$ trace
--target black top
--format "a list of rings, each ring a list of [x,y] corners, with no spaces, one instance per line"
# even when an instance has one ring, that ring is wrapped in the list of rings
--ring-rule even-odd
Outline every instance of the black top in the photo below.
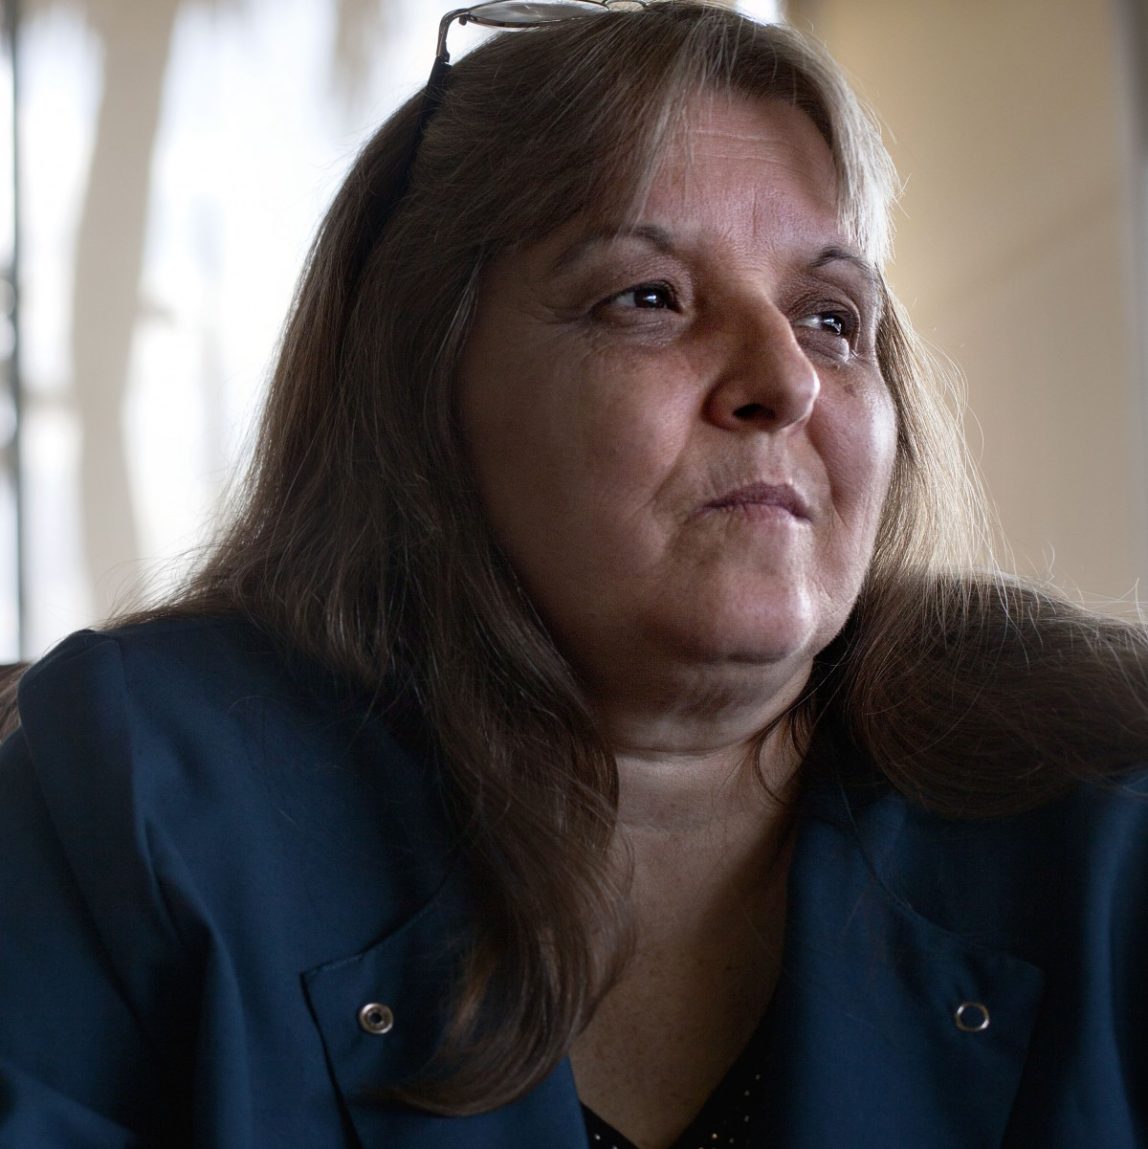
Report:
[[[768,1055],[768,1012],[737,1059],[689,1125],[673,1143],[671,1149],[759,1149],[761,1142],[753,1140],[755,1128],[759,1128],[765,1100]],[[590,1149],[638,1149],[630,1140],[607,1123],[588,1107],[582,1105]]]

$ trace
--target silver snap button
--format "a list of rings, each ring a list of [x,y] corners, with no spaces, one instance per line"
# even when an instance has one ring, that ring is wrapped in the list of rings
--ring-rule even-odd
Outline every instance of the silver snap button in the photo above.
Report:
[[[358,1019],[361,1029],[372,1035],[385,1035],[393,1028],[394,1022],[393,1011],[387,1005],[378,1003],[368,1003],[359,1010]]]
[[[990,1015],[987,1007],[979,1002],[964,1002],[957,1007],[954,1013],[954,1018],[957,1028],[963,1032],[976,1033],[982,1032],[990,1026]]]

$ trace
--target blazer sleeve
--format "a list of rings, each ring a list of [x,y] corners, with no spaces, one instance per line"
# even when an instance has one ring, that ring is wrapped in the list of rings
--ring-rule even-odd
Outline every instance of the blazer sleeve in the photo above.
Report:
[[[157,1061],[117,981],[90,910],[78,886],[35,779],[26,739],[20,730],[0,749],[0,1146],[90,1149],[143,1145],[149,1121],[149,1101],[161,1093],[154,1075]]]
[[[0,1148],[5,1149],[119,1149],[183,1143],[182,1121],[173,1128],[172,1064],[159,1033],[146,1032],[122,954],[136,954],[139,971],[179,970],[178,944],[168,929],[166,957],[156,953],[156,920],[163,921],[164,909],[153,894],[141,903],[137,894],[151,883],[144,841],[123,831],[127,818],[116,776],[126,734],[107,645],[90,635],[53,660],[50,669],[29,682],[29,719],[0,748]],[[174,1005],[166,1022],[179,1044],[179,1007]]]

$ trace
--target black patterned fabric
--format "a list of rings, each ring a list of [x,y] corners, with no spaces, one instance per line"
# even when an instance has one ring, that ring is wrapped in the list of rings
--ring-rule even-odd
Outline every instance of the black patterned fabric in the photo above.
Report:
[[[673,1143],[671,1149],[763,1149],[759,1138],[755,1140],[755,1127],[759,1129],[765,1096],[766,1056],[766,1026],[764,1021],[733,1065],[690,1124]],[[639,1149],[626,1136],[616,1130],[584,1104],[583,1109],[590,1149]]]

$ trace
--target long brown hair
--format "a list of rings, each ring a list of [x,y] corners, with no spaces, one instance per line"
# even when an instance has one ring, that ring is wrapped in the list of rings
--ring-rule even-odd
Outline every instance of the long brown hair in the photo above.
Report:
[[[157,612],[239,613],[371,694],[396,681],[413,692],[442,756],[474,883],[478,911],[439,1072],[404,1091],[408,1100],[441,1113],[467,1113],[502,1105],[532,1087],[563,1057],[626,954],[625,896],[605,865],[617,794],[616,768],[570,667],[541,624],[484,524],[459,431],[453,382],[486,264],[500,250],[538,240],[579,213],[626,214],[637,203],[688,100],[702,90],[786,100],[810,116],[834,153],[843,228],[876,263],[886,256],[894,177],[877,132],[832,65],[799,35],[696,0],[666,0],[639,12],[595,16],[494,39],[455,65],[446,97],[417,148],[419,98],[405,105],[366,146],[321,226],[288,321],[247,486],[230,526],[183,594]],[[970,574],[988,535],[953,413],[932,369],[891,298],[879,334],[879,355],[900,423],[895,471],[866,587],[844,632],[819,659],[811,689],[790,718],[803,745],[821,722],[838,722],[897,787],[946,813],[969,815],[1016,807],[1123,761],[1143,727],[1144,642],[1139,630],[1101,622],[998,576]],[[1120,735],[1097,747],[1094,716],[1080,706],[1085,689],[1121,718]],[[1059,730],[1080,750],[1059,755]]]

